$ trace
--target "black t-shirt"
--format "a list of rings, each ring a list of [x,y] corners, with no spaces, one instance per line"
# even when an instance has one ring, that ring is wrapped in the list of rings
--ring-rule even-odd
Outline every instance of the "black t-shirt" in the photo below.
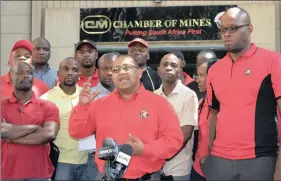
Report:
[[[143,84],[146,90],[148,90],[152,92],[153,92],[159,88],[160,88],[161,82],[162,84],[160,77],[157,72],[157,71],[154,70],[149,67],[146,67],[143,71],[142,78],[141,76],[141,81]]]

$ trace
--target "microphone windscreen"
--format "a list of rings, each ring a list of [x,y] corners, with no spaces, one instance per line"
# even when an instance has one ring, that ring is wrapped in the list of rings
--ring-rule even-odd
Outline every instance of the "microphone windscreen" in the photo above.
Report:
[[[105,138],[103,141],[102,147],[103,145],[103,147],[110,146],[115,146],[116,144],[115,140],[111,138]]]
[[[130,156],[132,155],[133,151],[133,149],[131,145],[127,144],[122,144],[118,146],[119,150],[119,152],[122,152]]]

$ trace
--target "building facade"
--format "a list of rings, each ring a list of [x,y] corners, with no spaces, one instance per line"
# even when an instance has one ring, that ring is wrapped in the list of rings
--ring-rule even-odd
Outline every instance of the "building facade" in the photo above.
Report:
[[[254,27],[254,31],[252,35],[252,39],[258,46],[281,52],[281,3],[278,1],[165,1],[157,0],[135,1],[66,1],[50,0],[46,1],[1,1],[1,76],[9,70],[8,61],[10,50],[14,42],[20,39],[26,39],[31,40],[40,36],[44,36],[50,41],[52,46],[51,51],[50,65],[55,68],[58,68],[59,62],[66,57],[74,55],[74,45],[79,41],[80,35],[80,8],[100,8],[135,7],[155,7],[159,8],[177,6],[203,6],[236,5],[245,9],[249,12]],[[223,43],[219,40],[209,41],[154,41],[150,42],[151,47],[155,50],[160,47],[198,47],[198,49],[206,47],[221,47]],[[125,50],[128,42],[97,42],[98,48],[106,52],[109,47],[113,47]]]

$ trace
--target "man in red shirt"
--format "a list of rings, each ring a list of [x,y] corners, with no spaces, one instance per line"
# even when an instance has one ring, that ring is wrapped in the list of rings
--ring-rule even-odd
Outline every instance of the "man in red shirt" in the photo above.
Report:
[[[32,52],[33,48],[31,43],[27,40],[18,40],[14,45],[11,51],[9,59],[9,64],[10,66],[14,66],[17,62],[23,61],[28,63],[31,64],[32,54]],[[1,100],[11,97],[13,92],[14,87],[12,81],[11,82],[10,72],[9,72],[3,76],[1,76]],[[36,97],[40,96],[49,90],[49,88],[46,84],[35,78],[34,79],[34,83],[32,89],[33,92]]]
[[[224,58],[220,60],[210,68],[207,79],[207,98],[209,106],[212,109],[210,117],[210,142],[211,154],[207,156],[203,165],[203,172],[207,180],[273,180],[274,170],[276,164],[276,168],[275,179],[281,180],[281,159],[280,154],[276,163],[276,158],[278,150],[278,137],[276,121],[276,109],[277,103],[281,111],[281,56],[279,53],[257,47],[252,43],[250,38],[253,28],[248,14],[243,8],[235,7],[227,10],[221,19],[220,32],[225,47],[228,53]]]
[[[80,75],[78,83],[78,85],[82,87],[89,77],[91,78],[91,83],[92,87],[96,86],[97,85],[99,81],[98,72],[96,68],[96,61],[98,57],[98,53],[96,45],[93,41],[89,40],[84,40],[82,41],[77,43],[76,48],[76,52],[75,56],[76,60],[80,63]]]
[[[11,97],[1,101],[1,179],[4,180],[24,180],[26,179],[31,180],[35,179],[40,180],[49,180],[54,170],[49,155],[50,151],[49,142],[55,139],[59,129],[59,111],[55,104],[38,98],[32,93],[33,75],[33,71],[32,66],[24,62],[20,62],[12,68],[14,73],[11,75],[14,86],[14,90]]]
[[[92,102],[98,93],[92,93],[90,82],[86,82],[80,94],[79,103],[72,111],[69,122],[69,134],[75,138],[80,139],[96,133],[96,149],[101,148],[103,140],[108,137],[112,137],[119,144],[127,143],[131,145],[133,149],[133,155],[127,170],[123,177],[127,179],[138,179],[143,180],[151,178],[151,180],[160,180],[160,174],[156,175],[151,173],[159,171],[165,163],[165,160],[170,158],[179,151],[183,144],[183,135],[180,127],[178,118],[171,104],[164,98],[146,90],[140,82],[142,71],[132,57],[128,55],[120,55],[114,62],[112,70],[112,77],[117,89],[109,95]],[[101,173],[103,172],[104,161],[98,159],[96,154],[95,160]],[[113,109],[108,113],[109,107]]]

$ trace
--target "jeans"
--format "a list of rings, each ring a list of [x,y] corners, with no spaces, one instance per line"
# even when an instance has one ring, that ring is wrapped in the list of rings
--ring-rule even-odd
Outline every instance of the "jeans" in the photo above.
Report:
[[[206,181],[206,178],[202,176],[198,173],[196,171],[193,167],[192,169],[190,179],[192,181]]]
[[[184,181],[190,180],[190,173],[189,175],[181,176],[173,176],[173,180],[182,180],[180,181],[186,180]]]
[[[96,180],[97,175],[98,173],[98,169],[96,163],[94,161],[94,154],[89,154],[88,158],[87,167],[87,179],[90,180]]]
[[[276,162],[276,158],[274,157],[267,156],[250,159],[236,160],[225,159],[217,156],[210,155],[206,157],[206,158],[203,164],[203,172],[206,177],[206,180],[222,180],[226,181],[239,180],[263,180],[261,181],[268,180],[273,180],[273,177],[275,169]]]
[[[32,179],[28,178],[30,179],[23,179],[9,180],[1,180],[4,181],[51,181],[51,179],[43,179],[45,178],[39,179],[41,178]]]
[[[59,181],[68,180],[68,181],[73,180],[88,180],[86,174],[87,168],[87,164],[74,164],[62,163],[58,163],[57,166],[55,180]]]

